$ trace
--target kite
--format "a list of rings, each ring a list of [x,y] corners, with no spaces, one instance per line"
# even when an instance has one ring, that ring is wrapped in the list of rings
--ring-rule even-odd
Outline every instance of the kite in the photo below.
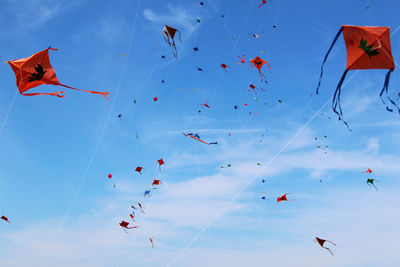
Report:
[[[153,99],[154,102],[158,101],[158,99],[159,98],[155,97]]]
[[[160,172],[161,170],[161,166],[164,165],[165,165],[165,163],[162,158],[156,161],[158,161]]]
[[[205,101],[205,104],[202,104],[200,105],[208,108],[210,108],[210,107],[207,103],[207,101]]]
[[[329,242],[331,243],[335,246],[337,245],[332,242],[328,240],[325,240],[317,237],[316,236],[315,241],[318,242],[321,247],[326,249],[327,250],[331,253],[332,256],[333,254],[329,248],[325,247],[324,248],[324,244],[325,242]]]
[[[231,67],[225,64],[221,64],[220,66],[226,71],[224,72],[227,72],[226,68],[231,68]]]
[[[134,218],[134,213],[132,214],[133,213],[129,214],[132,220],[135,221]]]
[[[161,184],[163,183],[159,180],[154,179],[152,185],[152,186]]]
[[[281,201],[294,201],[292,200],[288,200],[286,196],[287,194],[291,194],[292,193],[287,193],[277,198],[277,203],[279,203]]]
[[[152,248],[154,248],[154,244],[151,236],[150,235],[149,239],[152,245]]]
[[[263,7],[267,2],[266,0],[262,0],[262,1],[258,7],[259,8]]]
[[[374,69],[388,69],[383,87],[380,93],[381,102],[386,106],[387,111],[392,112],[394,109],[390,109],[382,97],[384,93],[387,98],[397,109],[400,114],[400,110],[396,103],[388,96],[388,88],[391,74],[395,68],[394,62],[391,50],[390,37],[390,27],[360,26],[342,25],[326,54],[322,63],[320,76],[316,92],[318,95],[323,73],[323,68],[328,56],[341,33],[343,33],[343,37],[345,42],[347,55],[347,66],[335,90],[332,103],[332,109],[338,116],[339,121],[343,119],[343,115],[340,102],[342,85],[349,70]],[[349,128],[348,124],[343,120],[344,124]]]
[[[245,56],[243,55],[239,56],[238,55],[239,61],[239,63],[245,63]]]
[[[108,178],[111,179],[112,178],[112,174],[108,174]]]
[[[126,229],[135,229],[139,227],[140,226],[136,226],[128,227],[129,223],[130,222],[122,221],[119,225],[121,226],[123,230],[127,233]]]
[[[146,190],[144,193],[144,198],[147,194],[147,196],[150,196],[151,190]]]
[[[120,114],[116,116],[121,120],[122,123],[122,114]]]
[[[370,168],[366,168],[368,169],[364,172],[361,173],[370,173],[371,175],[372,171]]]
[[[251,36],[254,37],[256,39],[260,38],[261,36],[262,35],[254,34]]]
[[[27,96],[44,95],[49,95],[56,96],[60,98],[64,98],[64,91],[55,92],[49,93],[24,93],[33,88],[43,84],[56,85],[79,91],[102,95],[106,100],[109,93],[107,92],[100,92],[84,90],[79,89],[65,85],[60,83],[56,76],[55,70],[53,68],[50,63],[48,51],[51,50],[59,50],[51,47],[36,53],[29,57],[15,60],[9,61],[8,62],[15,74],[16,78],[16,83],[19,91],[21,95]]]
[[[197,134],[197,138],[196,135],[194,136],[191,134],[187,134],[183,132],[184,135],[194,139],[201,142],[205,144],[209,144],[208,143],[200,139],[200,138]]]
[[[204,4],[204,2],[200,2],[200,5],[203,6]]]
[[[196,67],[198,71],[202,71],[201,72],[204,70],[202,68],[198,67]]]
[[[199,49],[198,47],[194,47],[193,49],[194,53],[200,50]]]
[[[7,217],[3,216],[1,216],[1,219],[8,223],[8,224],[12,224],[11,223]]]
[[[200,19],[196,19],[196,22],[199,23],[200,23]]]
[[[179,34],[179,38],[180,42],[182,42],[180,36],[180,34],[179,30],[176,29],[166,25],[165,26],[162,32],[163,36],[164,34],[164,39],[172,49],[173,54],[176,59],[177,59],[177,52],[176,45],[174,39],[176,32],[178,32]]]
[[[374,181],[381,182],[379,180],[373,179],[367,179],[366,183],[371,187],[372,186],[377,190],[378,190],[376,186],[374,185]]]
[[[265,76],[261,71],[261,69],[266,62],[269,67],[270,70],[271,68],[271,67],[269,63],[261,58],[257,56],[257,57],[251,60],[250,63],[251,67],[256,67],[258,69],[260,77],[265,77]]]
[[[140,173],[141,174],[142,174],[141,171],[143,171],[141,170],[145,168],[141,167],[137,166],[139,167],[136,167],[135,171]]]
[[[139,203],[137,203],[138,206],[141,212],[144,214],[144,210],[143,212],[144,207]]]

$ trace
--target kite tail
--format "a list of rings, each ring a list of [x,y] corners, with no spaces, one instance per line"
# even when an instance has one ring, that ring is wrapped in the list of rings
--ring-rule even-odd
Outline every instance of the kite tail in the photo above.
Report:
[[[331,255],[334,255],[330,249],[326,247],[322,247],[329,251]]]
[[[61,95],[65,93],[64,91],[58,91],[60,92],[46,93],[24,93],[21,95],[28,96],[32,96],[41,95],[41,96],[45,95],[49,95],[56,96],[60,98],[62,98],[66,95]]]
[[[338,119],[343,121],[343,122],[347,127],[349,131],[352,131],[346,121],[343,120],[343,117],[342,110],[340,102],[341,93],[342,85],[347,74],[348,70],[349,69],[346,69],[343,74],[338,84],[333,97],[332,106],[333,111],[338,115]],[[339,110],[336,109],[339,108]]]
[[[323,73],[323,68],[326,61],[328,57],[328,56],[337,40],[339,37],[342,31],[342,28],[341,28],[336,35],[333,41],[324,58],[323,62],[321,66],[321,71],[318,84],[316,91],[317,96],[319,93],[319,88],[321,84]]]
[[[103,92],[91,91],[87,90],[83,90],[68,86],[63,84],[58,84],[61,86],[71,89],[79,91],[86,92],[94,94],[98,94],[101,95],[108,100],[111,100],[106,97],[110,94],[109,93],[108,91]]]
[[[386,107],[386,108],[389,112],[393,112],[393,109],[390,109],[385,102],[382,97],[382,96],[384,92],[386,96],[389,100],[397,109],[400,115],[400,109],[394,101],[389,97],[388,93],[388,89],[390,78],[390,76],[393,71],[393,68],[391,71],[390,69],[386,75],[384,85],[380,93],[380,97],[382,102]]]

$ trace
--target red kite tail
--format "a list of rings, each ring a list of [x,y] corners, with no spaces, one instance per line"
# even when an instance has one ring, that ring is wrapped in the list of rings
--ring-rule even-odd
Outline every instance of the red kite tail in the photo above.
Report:
[[[83,90],[68,86],[63,84],[58,84],[61,86],[71,89],[79,91],[86,92],[94,94],[98,94],[101,95],[108,100],[111,100],[106,97],[110,94],[109,93],[108,91],[102,92],[93,91],[87,90]]]
[[[32,96],[41,95],[41,96],[45,95],[49,95],[56,96],[60,98],[62,98],[66,95],[60,95],[66,93],[63,91],[58,91],[60,92],[44,93],[22,93],[22,95],[27,96]]]

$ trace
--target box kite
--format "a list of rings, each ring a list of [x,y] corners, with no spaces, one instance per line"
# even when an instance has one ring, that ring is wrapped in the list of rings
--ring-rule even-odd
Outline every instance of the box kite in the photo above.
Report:
[[[163,30],[162,33],[164,35],[164,39],[172,49],[173,54],[176,59],[177,59],[177,52],[176,45],[174,39],[176,33],[178,33],[180,42],[182,42],[180,36],[180,32],[176,29],[169,26],[165,25]]]
[[[316,91],[317,95],[321,83],[323,72],[323,67],[333,47],[342,32],[345,43],[347,55],[347,66],[338,84],[333,97],[332,108],[337,115],[340,121],[343,117],[340,101],[341,95],[341,88],[347,73],[349,70],[372,69],[388,69],[383,87],[380,93],[380,97],[387,110],[391,112],[393,111],[386,103],[382,97],[384,93],[393,106],[397,108],[400,114],[400,109],[392,99],[388,95],[389,78],[395,67],[394,61],[392,56],[390,40],[390,31],[389,27],[361,26],[357,26],[343,25],[335,37],[323,60],[320,76]],[[347,123],[343,121],[346,125],[348,127]]]
[[[64,91],[55,92],[49,93],[26,93],[26,91],[43,84],[46,84],[62,86],[71,89],[101,95],[106,98],[110,94],[107,92],[99,92],[83,90],[77,89],[60,83],[56,76],[55,70],[53,68],[50,63],[48,51],[51,50],[59,50],[51,47],[34,54],[30,57],[9,61],[8,62],[15,74],[16,78],[16,82],[18,89],[21,94],[25,96],[44,95],[51,95],[56,96],[61,98],[64,97]]]

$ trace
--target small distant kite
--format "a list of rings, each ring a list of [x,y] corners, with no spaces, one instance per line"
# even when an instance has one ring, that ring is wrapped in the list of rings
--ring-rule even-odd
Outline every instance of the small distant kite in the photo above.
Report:
[[[159,98],[155,97],[153,99],[154,102],[158,101],[158,99]]]
[[[144,208],[141,203],[138,202],[137,204],[141,212],[144,214]]]
[[[144,198],[147,194],[147,196],[150,196],[151,190],[146,190],[144,193]]]
[[[292,200],[288,200],[287,198],[287,194],[291,194],[292,193],[287,193],[277,198],[277,203],[279,203],[281,201],[294,201]]]
[[[108,178],[111,179],[112,178],[112,174],[108,174]]]
[[[194,53],[200,50],[199,49],[198,47],[194,47],[193,49]]]
[[[371,175],[372,171],[370,168],[366,168],[368,169],[364,172],[361,173],[370,173]]]
[[[200,137],[196,138],[198,137],[188,134],[187,134],[183,132],[184,135],[194,139],[195,140],[199,141],[205,144],[209,144],[208,143],[200,139]]]
[[[208,108],[210,108],[210,107],[207,103],[207,101],[205,101],[205,104],[202,104],[200,105]]]
[[[178,32],[180,42],[182,42],[180,37],[180,33],[179,30],[176,29],[169,26],[165,25],[162,34],[164,35],[164,39],[172,49],[173,54],[176,59],[177,59],[177,51],[175,42],[174,38],[176,33]]]
[[[8,223],[8,224],[12,224],[11,223],[7,217],[3,216],[1,216],[1,219]]]
[[[152,186],[162,184],[161,180],[158,180],[154,179],[152,185]]]
[[[139,167],[136,167],[135,171],[141,174],[142,174],[141,171],[145,168],[141,167],[137,166]]]
[[[125,232],[127,232],[126,229],[135,229],[139,227],[140,226],[134,226],[130,227],[128,226],[129,224],[130,223],[123,220],[119,225],[120,225]]]
[[[152,248],[154,248],[154,243],[152,238],[150,235],[149,239],[151,244],[152,244]]]
[[[134,218],[134,213],[130,213],[132,214],[129,214],[131,219],[134,221],[135,221]]]
[[[259,4],[258,8],[260,8],[264,6],[267,2],[266,0],[261,0],[263,1]]]
[[[334,245],[335,246],[337,245],[332,242],[328,240],[326,240],[316,237],[314,241],[319,243],[320,246],[325,249],[329,251],[332,256],[333,254],[329,248],[324,246],[324,243],[327,242],[328,242]]]
[[[261,69],[266,62],[270,70],[271,68],[271,67],[269,63],[261,58],[257,56],[257,57],[251,60],[250,63],[251,67],[253,67],[257,68],[258,71],[261,78],[266,76],[261,72]]]
[[[219,65],[225,70],[226,73],[227,71],[226,67],[227,68],[231,68],[231,67],[223,63],[224,64]]]
[[[239,59],[239,63],[245,63],[245,55],[240,55],[242,56],[238,56]]]
[[[375,181],[380,182],[379,180],[375,179],[367,179],[366,183],[371,187],[372,185],[377,191],[378,189],[377,188],[374,184]]]
[[[160,171],[161,171],[161,166],[164,165],[165,165],[165,163],[162,158],[156,161],[158,162]]]
[[[395,68],[395,66],[391,50],[390,37],[390,27],[358,26],[343,25],[339,30],[325,56],[321,67],[321,71],[316,92],[318,95],[323,73],[323,68],[328,56],[341,33],[343,33],[343,37],[345,42],[347,55],[347,66],[337,86],[333,97],[332,106],[333,111],[337,114],[339,121],[343,119],[343,115],[340,101],[342,85],[349,70],[372,69],[389,69],[386,75],[383,87],[380,93],[381,102],[386,106],[387,111],[392,112],[394,109],[390,109],[382,97],[384,93],[393,106],[400,112],[400,110],[396,103],[388,96],[388,88],[391,74]],[[347,123],[343,120],[345,125],[350,129]]]
[[[79,89],[65,85],[60,83],[56,76],[55,70],[53,68],[50,63],[48,51],[51,50],[59,50],[51,47],[36,53],[29,57],[10,61],[7,61],[15,73],[17,86],[19,91],[21,95],[27,96],[44,95],[49,95],[56,96],[60,98],[64,98],[64,91],[55,92],[49,93],[24,93],[33,88],[43,84],[56,85],[79,91],[102,95],[106,100],[109,93],[107,92],[100,92],[84,90]]]

